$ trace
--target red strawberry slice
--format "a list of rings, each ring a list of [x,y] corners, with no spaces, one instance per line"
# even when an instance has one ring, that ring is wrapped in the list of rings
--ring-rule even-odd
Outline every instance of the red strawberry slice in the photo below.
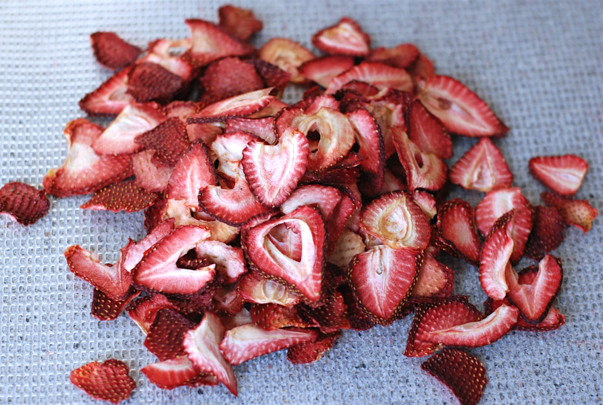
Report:
[[[412,65],[408,69],[414,81],[426,81],[432,77],[435,73],[435,69],[432,61],[428,57],[421,53]]]
[[[409,114],[408,134],[411,141],[417,145],[422,152],[428,153],[432,153],[443,159],[448,159],[452,157],[453,153],[453,145],[449,134],[442,122],[425,108],[420,100],[416,100],[410,105]]]
[[[263,26],[262,21],[258,20],[251,10],[241,8],[231,5],[225,5],[218,8],[219,20],[219,25],[227,32],[234,37],[242,41],[248,41],[253,35],[262,30]]]
[[[102,128],[84,119],[77,119],[67,124],[64,132],[68,142],[68,154],[65,163],[58,169],[51,169],[44,178],[43,184],[46,192],[61,197],[90,193],[98,190],[114,182],[120,181],[132,175],[131,166],[131,160],[129,156],[99,156],[91,146],[101,136]]]
[[[321,86],[327,88],[333,78],[354,67],[354,58],[350,56],[345,56],[337,55],[335,56],[325,56],[309,60],[298,67],[299,74],[305,78],[319,84]]]
[[[170,178],[167,190],[167,198],[174,200],[183,200],[186,206],[190,208],[195,208],[199,207],[199,192],[207,186],[216,184],[216,180],[212,163],[209,158],[207,149],[202,143],[196,142],[190,149],[180,160],[176,165]]]
[[[201,290],[215,277],[215,264],[197,270],[179,269],[176,264],[177,259],[209,237],[210,232],[205,228],[193,226],[182,226],[176,229],[147,252],[144,257],[134,270],[134,283],[144,288],[164,293],[175,294],[193,294]]]
[[[178,118],[169,118],[154,128],[134,138],[134,142],[146,148],[156,150],[152,161],[159,166],[164,166],[173,167],[179,162],[181,158],[190,148],[190,143],[185,124]]]
[[[159,159],[154,159],[155,151],[153,150],[146,150],[133,155],[132,156],[132,166],[133,172],[136,178],[135,181],[138,186],[150,192],[163,192],[167,187],[168,183],[173,171],[173,168],[153,163]]]
[[[304,318],[313,320],[322,333],[334,333],[341,329],[350,329],[350,324],[347,318],[347,307],[341,293],[335,290],[334,292],[324,299],[324,304],[314,308],[309,306],[303,305],[300,306],[300,312]]]
[[[344,96],[342,97],[349,97],[350,102],[352,101],[352,97],[359,97],[356,95],[358,94],[366,98],[372,98],[379,95],[380,90],[376,87],[363,81],[353,80],[344,85],[339,91],[344,91]],[[350,104],[349,110],[354,110],[353,104]],[[358,98],[358,102],[361,103],[363,99]],[[350,94],[351,91],[354,95]],[[349,92],[345,92],[347,90]]]
[[[278,138],[274,132],[274,126],[273,128],[274,118],[272,117],[265,118],[258,119],[246,118],[233,118],[226,121],[224,134],[244,132],[255,136],[270,144],[275,144]]]
[[[137,243],[135,243],[131,240],[120,252],[122,257],[121,262],[122,268],[129,272],[132,271],[144,256],[145,252],[154,245],[172,232],[174,227],[174,220],[169,219],[158,224],[147,236]]]
[[[281,204],[280,209],[284,214],[288,214],[301,206],[307,205],[312,206],[316,206],[324,219],[328,221],[331,217],[337,206],[343,197],[337,188],[319,185],[306,185],[298,188],[292,192],[286,201]]]
[[[251,141],[243,152],[242,164],[245,175],[254,194],[265,206],[276,207],[283,203],[297,186],[306,169],[308,162],[308,141],[303,133],[295,130],[289,130],[282,134],[277,145],[267,145],[262,142]]]
[[[320,297],[324,259],[325,238],[326,238],[324,223],[320,214],[313,208],[303,206],[280,218],[270,220],[246,231],[242,235],[242,245],[251,264],[264,273],[293,286],[311,302],[316,302]],[[271,231],[281,224],[299,227],[302,247],[300,260],[295,260],[283,254],[273,242],[270,236]]]
[[[100,210],[108,210],[114,212],[118,212],[122,210],[129,213],[144,210],[153,204],[157,198],[156,194],[147,192],[145,189],[138,187],[134,182],[124,182],[122,183],[114,183],[96,192],[92,198],[87,202],[79,207],[83,209]]]
[[[129,376],[129,367],[123,362],[112,358],[101,363],[95,361],[87,364],[76,369],[71,372],[70,377],[71,383],[83,390],[89,395],[96,399],[108,401],[116,404],[129,398],[131,391],[136,388],[136,383],[133,378]]]
[[[235,282],[247,271],[243,252],[241,248],[233,247],[218,241],[206,240],[199,244],[195,248],[195,252],[198,257],[205,259],[216,265],[217,272],[221,274],[225,282],[229,284]]]
[[[198,111],[203,104],[190,101],[185,101],[178,100],[168,103],[163,109],[165,114],[167,118],[179,118],[185,122],[187,117],[193,114]]]
[[[460,135],[472,137],[498,137],[506,135],[509,129],[496,116],[486,104],[478,96],[457,80],[447,76],[433,76],[424,84],[418,96],[424,106],[433,114],[438,117],[450,132]]]
[[[257,139],[251,134],[244,132],[235,132],[233,133],[227,133],[223,135],[219,135],[211,144],[211,150],[218,159],[218,163],[217,172],[225,178],[234,182],[240,179],[245,179],[245,177],[241,161],[243,160],[243,152],[249,143]]]
[[[147,61],[143,61],[133,66],[128,75],[127,86],[127,94],[131,95],[137,102],[142,103],[154,101],[165,104],[171,101],[183,87],[185,83],[183,78],[167,69],[159,64]]]
[[[392,249],[384,245],[371,248],[366,252],[356,256],[350,264],[348,278],[356,293],[360,304],[375,321],[382,324],[388,324],[396,317],[410,294],[415,283],[418,270],[421,266],[422,258],[421,252],[415,249],[409,248]]]
[[[384,141],[386,159],[396,153],[392,137],[392,130],[395,128],[402,130],[406,129],[405,118],[406,112],[412,100],[410,94],[391,89],[389,88],[383,96],[372,100],[366,107],[373,115],[379,124]]]
[[[8,216],[19,223],[27,226],[35,223],[47,214],[50,207],[50,203],[44,191],[19,182],[12,182],[6,184],[0,188],[0,214],[4,214]]]
[[[475,217],[475,212],[472,206],[464,200],[458,199],[454,199],[449,201],[443,205],[438,214],[438,227],[440,235],[446,242],[441,246],[450,253],[459,255],[472,263],[479,263],[481,243],[478,234]]]
[[[592,207],[587,200],[574,200],[562,197],[546,191],[541,193],[541,197],[546,204],[555,208],[567,224],[572,225],[580,229],[586,233],[591,229],[592,223],[598,215],[598,210]]]
[[[283,102],[278,99],[274,98],[263,108],[258,111],[247,116],[247,118],[257,119],[262,118],[270,117],[274,117],[284,109],[290,106]],[[280,90],[278,88],[271,93],[276,93],[275,97],[278,95]]]
[[[538,260],[542,259],[545,254],[557,248],[564,239],[563,232],[567,225],[562,217],[554,207],[537,206],[534,208],[533,227],[525,251],[526,256]]]
[[[330,108],[334,110],[339,110],[341,104],[333,96],[329,95],[319,95],[312,99],[304,108],[305,114],[309,115],[313,115],[317,113],[322,107]]]
[[[117,115],[121,113],[125,107],[135,102],[134,98],[127,93],[127,86],[126,84],[131,68],[127,68],[115,74],[101,85],[100,87],[90,93],[86,94],[79,102],[79,107],[90,116],[108,116]]]
[[[151,364],[140,369],[141,372],[155,385],[162,389],[173,389],[185,385],[190,380],[199,375],[199,373],[193,364],[186,355],[182,355],[175,358]]]
[[[259,51],[259,57],[263,60],[277,66],[281,69],[291,74],[291,83],[303,83],[306,79],[299,73],[298,69],[303,63],[315,58],[314,54],[297,42],[284,38],[271,38]]]
[[[219,123],[204,123],[200,124],[187,124],[187,131],[190,141],[194,142],[198,140],[202,141],[206,145],[210,145],[214,141],[217,136],[223,133],[223,130]]]
[[[486,371],[482,363],[475,357],[460,350],[447,348],[440,352],[435,354],[429,359],[421,365],[421,368],[429,374],[437,379],[449,388],[463,405],[476,405],[482,397],[484,389],[488,381],[486,375]]]
[[[452,296],[454,285],[454,271],[447,266],[435,259],[432,254],[425,252],[423,262],[420,268],[416,282],[410,297],[448,297]]]
[[[335,265],[341,268],[347,268],[353,257],[365,251],[365,245],[361,236],[348,229],[344,229],[341,234],[336,243],[331,254],[327,258],[327,262]]]
[[[211,373],[235,395],[237,395],[237,382],[231,366],[225,359],[220,350],[220,344],[224,337],[225,329],[220,320],[213,312],[206,312],[201,323],[194,329],[186,333],[183,344],[190,360],[200,372]]]
[[[352,216],[360,211],[360,204],[352,199],[349,195],[344,195],[339,203],[336,207],[330,219],[326,224],[329,231],[327,248],[326,252],[329,256],[334,251],[337,241],[344,230],[348,222]]]
[[[265,87],[274,87],[279,90],[278,97],[281,97],[283,92],[290,82],[292,75],[279,67],[262,59],[254,59],[245,61],[256,67],[257,72],[263,80],[265,84]],[[265,107],[265,109],[272,107],[272,109],[277,110],[277,104],[287,105],[276,98],[269,106]],[[256,114],[262,113],[267,114],[267,111],[261,112],[261,111]]]
[[[550,306],[544,319],[540,322],[536,324],[529,323],[522,317],[519,318],[515,328],[516,330],[525,331],[542,332],[554,330],[565,324],[565,317],[559,310],[552,306]],[[538,266],[530,266],[519,273],[519,282],[522,284],[531,282],[538,271]],[[503,304],[511,305],[507,299],[500,301],[493,300],[489,297],[484,304],[486,314],[491,313]]]
[[[388,49],[383,47],[374,49],[371,51],[366,60],[372,62],[379,62],[391,66],[403,69],[411,66],[417,59],[420,53],[417,47],[413,44],[407,43],[409,44],[401,44],[393,48]]]
[[[314,322],[304,321],[300,315],[296,307],[287,307],[272,303],[272,304],[255,305],[251,308],[249,313],[254,324],[265,330],[269,331],[274,330],[291,327],[306,328],[316,326]]]
[[[412,92],[413,88],[413,84],[409,74],[406,70],[392,67],[381,63],[373,62],[364,62],[333,78],[328,86],[326,90],[326,94],[334,94],[346,84],[354,80],[365,82],[376,87],[381,90],[382,89],[389,88],[404,91]]]
[[[220,349],[223,354],[225,359],[232,365],[238,365],[244,362],[263,355],[288,348],[296,345],[317,340],[318,334],[316,331],[309,329],[299,329],[295,328],[287,329],[279,329],[268,331],[251,324],[249,324],[231,329],[226,332],[223,340],[220,344]]]
[[[141,329],[146,335],[148,332],[154,322],[158,312],[163,309],[177,309],[163,294],[156,294],[151,296],[145,296],[131,303],[126,309],[130,317]]]
[[[394,249],[407,247],[421,250],[427,247],[430,237],[430,229],[428,221],[422,210],[412,199],[409,195],[403,192],[396,192],[383,195],[366,206],[362,210],[360,226],[368,233],[380,239],[385,244]]]
[[[510,262],[514,247],[514,243],[513,239],[509,234],[509,228],[512,224],[514,216],[514,211],[511,211],[499,219],[492,228],[482,248],[480,258],[480,267],[479,272],[481,285],[486,294],[493,299],[501,300],[505,297],[509,289],[506,279],[508,273],[513,271]]]
[[[182,79],[182,91],[186,90],[190,79],[193,74],[193,67],[189,62],[178,56],[186,50],[190,49],[192,42],[190,38],[179,40],[160,39],[150,43],[146,56],[140,59],[137,63],[149,62],[158,65]]]
[[[212,62],[206,69],[200,81],[203,86],[204,92],[200,101],[214,102],[264,88],[264,81],[257,72],[253,64],[246,63],[235,57],[229,57]]]
[[[371,40],[368,34],[365,33],[357,22],[348,17],[344,17],[335,25],[324,29],[316,33],[312,37],[312,44],[325,53],[337,55],[364,56],[368,55],[370,48],[370,44]]]
[[[117,319],[125,307],[140,294],[140,291],[131,288],[129,292],[124,300],[115,300],[108,296],[99,289],[94,289],[93,298],[91,306],[91,315],[102,321],[114,320]]]
[[[249,272],[242,277],[238,285],[238,290],[245,301],[258,304],[276,304],[289,307],[299,303],[301,299],[300,295],[291,289],[278,282],[264,278],[256,272]]]
[[[195,327],[195,324],[173,309],[166,308],[158,311],[145,339],[144,344],[147,349],[158,357],[160,361],[172,359],[185,354],[183,343],[184,335],[191,329]]]
[[[197,113],[187,119],[187,124],[203,123],[225,121],[230,118],[248,116],[261,110],[276,98],[271,94],[274,88],[266,88],[234,96],[211,104],[203,108]]]
[[[483,138],[477,143],[457,161],[451,169],[449,177],[451,182],[469,190],[478,190],[484,192],[488,192],[500,188],[511,187],[513,180],[513,176],[509,169],[504,157],[500,151],[489,138]]]
[[[568,196],[574,195],[581,185],[588,170],[589,166],[585,160],[575,155],[567,154],[569,155],[557,156],[535,157],[529,160],[529,168],[532,175],[545,186],[561,195]]]
[[[320,334],[316,341],[296,345],[289,348],[287,354],[287,359],[293,364],[309,364],[321,359],[327,351],[331,350],[335,342],[341,334],[341,332],[336,332],[331,334]]]
[[[422,190],[414,190],[411,195],[416,204],[421,208],[429,220],[431,220],[436,216],[437,212],[436,200],[434,196],[429,192]]]
[[[130,44],[125,41],[116,34],[112,32],[94,32],[90,37],[94,55],[98,62],[106,68],[114,70],[124,68],[134,63],[142,51],[140,48]]]
[[[348,314],[347,314],[351,329],[358,331],[362,331],[367,330],[375,326],[376,322],[366,312],[359,302],[357,295],[354,291],[347,283],[339,287],[339,288],[344,298],[344,301],[348,309]]]
[[[234,316],[244,308],[245,303],[239,292],[237,283],[227,285],[218,290],[213,297],[213,307],[217,313],[221,315]]]

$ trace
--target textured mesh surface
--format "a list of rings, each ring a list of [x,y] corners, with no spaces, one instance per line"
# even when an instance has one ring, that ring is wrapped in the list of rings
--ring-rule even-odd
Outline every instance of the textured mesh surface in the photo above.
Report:
[[[86,198],[52,199],[51,213],[29,229],[0,217],[0,403],[93,403],[67,380],[71,370],[87,362],[114,357],[128,362],[138,386],[129,403],[158,403],[176,400],[180,403],[455,403],[450,392],[418,368],[421,361],[402,356],[410,319],[362,333],[346,332],[326,358],[311,366],[291,366],[280,352],[235,367],[241,393],[237,401],[222,387],[161,391],[150,384],[137,370],[156,360],[142,347],[143,333],[125,316],[103,324],[89,316],[92,287],[71,275],[61,254],[66,247],[77,243],[99,254],[105,262],[112,262],[129,237],[143,237],[142,216],[85,211],[77,208]],[[255,45],[275,36],[287,36],[309,46],[311,34],[346,14],[357,19],[372,37],[374,46],[392,46],[402,42],[415,42],[436,64],[438,72],[456,77],[478,93],[512,129],[508,137],[498,142],[515,176],[515,183],[534,204],[543,188],[526,173],[530,156],[571,152],[585,157],[592,167],[577,197],[588,198],[597,209],[602,210],[603,162],[603,3],[599,1],[428,1],[410,0],[362,2],[345,0],[291,2],[258,0],[249,5],[266,24]],[[0,2],[0,185],[12,180],[38,185],[49,168],[61,165],[67,153],[62,131],[66,121],[83,115],[76,102],[108,77],[108,73],[94,62],[87,35],[98,30],[115,31],[138,46],[159,37],[182,37],[187,35],[184,17],[216,18],[217,1],[15,1]],[[483,403],[600,403],[603,384],[602,271],[603,231],[600,219],[586,236],[573,227],[556,253],[563,261],[565,276],[557,304],[568,320],[560,330],[543,334],[515,332],[491,346],[470,351],[485,363],[490,381],[485,391]],[[475,303],[484,302],[475,270],[455,261],[450,264],[458,271],[457,293],[469,293]],[[455,143],[455,160],[475,142],[462,138]],[[481,193],[458,193],[476,205]]]

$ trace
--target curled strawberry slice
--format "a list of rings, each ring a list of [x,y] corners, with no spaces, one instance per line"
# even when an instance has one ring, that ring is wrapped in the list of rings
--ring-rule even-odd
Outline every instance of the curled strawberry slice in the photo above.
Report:
[[[149,351],[157,356],[161,361],[173,359],[186,353],[182,344],[183,339],[188,330],[194,328],[195,324],[183,316],[176,310],[169,308],[165,308],[158,311],[145,339],[144,345]]]
[[[314,34],[312,38],[312,44],[325,53],[337,55],[366,56],[370,50],[370,39],[369,35],[365,33],[357,22],[348,17],[344,17],[335,25],[324,29]]]
[[[405,131],[406,127],[406,121],[405,116],[411,101],[411,94],[391,89],[388,89],[385,94],[376,95],[369,103],[364,105],[378,122],[384,140],[385,154],[386,159],[396,153],[396,149],[393,142],[392,135],[394,129]]]
[[[354,80],[364,82],[376,87],[381,90],[387,88],[404,91],[412,92],[413,88],[413,83],[410,76],[406,70],[392,67],[381,63],[373,62],[364,62],[333,78],[327,88],[325,93],[330,94],[335,93],[348,83]]]
[[[198,195],[200,191],[207,186],[216,184],[216,180],[212,163],[209,158],[207,149],[202,143],[196,142],[190,149],[180,160],[176,165],[169,180],[167,191],[167,197],[171,200],[182,200],[187,207],[192,208],[199,208],[199,203]]]
[[[415,100],[411,105],[409,112],[408,136],[418,146],[421,151],[428,153],[432,153],[443,159],[448,159],[452,157],[453,153],[453,148],[452,141],[448,132],[440,120],[428,111],[419,100]]]
[[[588,170],[588,163],[583,159],[575,155],[567,154],[569,155],[556,156],[535,157],[529,160],[529,168],[532,175],[543,184],[551,189],[561,195],[568,196],[574,195],[581,185]]]
[[[156,164],[157,159],[154,159],[155,151],[153,150],[146,150],[133,155],[132,156],[132,167],[135,178],[136,185],[150,192],[163,192],[167,187],[170,178],[173,171],[173,167],[165,166]]]
[[[441,247],[453,255],[458,255],[466,259],[472,263],[479,263],[481,243],[476,225],[475,212],[472,206],[464,200],[458,199],[454,199],[444,204],[438,213],[438,226],[440,237],[445,240]]]
[[[509,229],[514,216],[514,211],[511,211],[499,219],[492,228],[489,235],[483,245],[480,256],[480,267],[479,272],[481,285],[486,294],[493,299],[501,300],[505,297],[509,289],[506,279],[508,273],[513,271],[510,262],[514,247],[514,242],[512,238],[509,234]]]
[[[98,62],[102,65],[113,70],[124,68],[134,63],[142,51],[140,48],[130,44],[125,41],[116,34],[112,32],[94,32],[90,37],[94,55]]]
[[[230,180],[235,181],[245,177],[241,161],[243,160],[243,152],[249,143],[257,139],[251,134],[244,132],[233,132],[217,136],[211,145],[211,150],[218,159],[218,163],[217,172]]]
[[[536,324],[529,323],[521,317],[519,319],[514,329],[522,331],[542,332],[555,330],[565,324],[565,317],[559,310],[552,306],[550,306],[546,315],[542,321]],[[500,301],[493,300],[489,297],[484,304],[486,315],[497,309],[501,305],[510,303],[507,299]],[[519,273],[519,280],[520,284],[524,282],[527,277],[532,279],[538,270],[538,266],[531,266]]]
[[[315,58],[314,54],[297,42],[284,38],[271,38],[259,51],[259,57],[268,62],[291,74],[291,83],[303,83],[306,79],[298,73],[298,69],[303,63]]]
[[[280,283],[266,278],[255,272],[249,272],[242,277],[238,285],[238,290],[245,301],[257,304],[276,304],[289,307],[299,303],[301,299],[300,295],[291,289]]]
[[[162,389],[173,389],[187,384],[187,382],[200,374],[186,355],[182,355],[175,358],[151,364],[140,369],[141,372],[155,385]]]
[[[447,266],[435,259],[431,253],[425,252],[422,264],[418,273],[416,283],[411,293],[411,297],[451,297],[454,287],[454,271]]]
[[[251,10],[237,7],[232,5],[225,5],[218,8],[219,21],[219,25],[225,29],[232,36],[242,41],[248,41],[253,35],[262,30],[263,26],[262,21],[258,20]]]
[[[0,188],[0,214],[8,215],[12,219],[23,225],[30,225],[35,223],[47,214],[50,207],[50,203],[44,191],[35,188],[20,182],[12,182],[6,184]]]
[[[316,206],[324,219],[328,221],[343,197],[337,188],[319,185],[306,185],[300,187],[293,191],[285,202],[281,204],[280,209],[284,214],[288,214],[301,206],[307,205]]]
[[[140,328],[145,334],[147,334],[156,317],[158,312],[162,309],[177,309],[163,294],[156,294],[151,296],[145,296],[131,303],[126,309],[130,317]]]
[[[242,248],[233,247],[221,242],[217,241],[206,240],[199,244],[195,248],[195,252],[198,257],[205,259],[216,265],[217,272],[221,274],[226,283],[234,283],[247,271],[244,259]]]
[[[379,62],[391,66],[399,68],[408,68],[416,61],[420,53],[417,47],[413,44],[408,43],[406,44],[401,44],[393,48],[378,48],[371,50],[371,51],[366,60],[372,62]]]
[[[537,206],[534,209],[533,226],[525,251],[525,255],[536,260],[541,260],[545,254],[557,248],[564,240],[563,232],[567,227],[566,223],[555,207]]]
[[[118,318],[118,317],[126,306],[141,293],[141,292],[133,288],[131,288],[123,300],[115,300],[104,293],[100,290],[95,288],[91,306],[91,315],[102,321],[114,320]]]
[[[433,194],[427,191],[421,190],[413,190],[412,195],[413,199],[422,210],[430,221],[435,217],[437,213],[437,209],[436,200]],[[402,190],[404,187],[397,187],[397,190]]]
[[[354,67],[354,58],[350,56],[335,55],[333,56],[325,56],[309,60],[298,67],[298,71],[303,77],[316,83],[323,87],[327,88],[333,78]]]
[[[332,348],[336,340],[341,336],[341,331],[329,334],[320,334],[316,341],[304,343],[289,347],[287,354],[287,359],[293,364],[309,364],[319,360],[324,356],[324,354]]]
[[[95,90],[85,95],[79,102],[79,107],[90,116],[111,116],[120,114],[126,106],[135,103],[134,98],[127,93],[127,79],[130,72],[131,68],[127,68],[115,74]]]
[[[598,210],[592,207],[587,200],[575,200],[562,197],[546,191],[541,193],[541,197],[546,204],[555,208],[567,224],[577,227],[586,233],[591,229],[592,223],[598,215]]]
[[[253,322],[256,325],[267,331],[291,327],[305,328],[315,326],[314,322],[310,321],[304,321],[300,315],[297,306],[293,307],[287,307],[276,304],[261,304],[255,305],[250,309],[250,315]]]
[[[101,363],[95,361],[87,364],[76,369],[71,372],[70,377],[70,382],[94,398],[111,402],[116,404],[129,398],[131,391],[136,388],[136,383],[133,378],[129,376],[129,367],[123,362],[112,358]]]
[[[189,124],[225,121],[230,118],[248,116],[259,111],[268,105],[275,98],[272,94],[274,88],[266,88],[234,96],[211,104],[203,108],[197,113],[187,118],[187,123]]]

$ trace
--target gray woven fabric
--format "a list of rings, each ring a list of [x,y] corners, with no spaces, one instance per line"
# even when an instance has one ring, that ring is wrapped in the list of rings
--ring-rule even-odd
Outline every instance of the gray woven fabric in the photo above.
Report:
[[[129,364],[138,386],[128,403],[263,403],[456,403],[447,389],[420,370],[421,359],[407,359],[403,355],[410,318],[363,333],[346,332],[335,347],[322,361],[309,366],[291,366],[282,351],[235,367],[241,395],[235,400],[224,387],[162,391],[151,385],[138,370],[156,360],[142,345],[144,336],[126,315],[113,322],[98,322],[89,315],[92,287],[70,274],[62,254],[65,247],[77,243],[99,254],[105,262],[112,262],[129,237],[143,237],[142,216],[79,210],[86,197],[59,200],[52,197],[51,213],[35,225],[27,228],[0,217],[0,402],[45,404],[94,403],[68,382],[69,371],[90,361],[118,358]],[[597,209],[602,210],[603,178],[603,1],[480,1],[408,0],[363,2],[346,0],[289,2],[257,0],[249,5],[264,22],[264,31],[255,39],[258,46],[273,36],[286,36],[309,46],[312,33],[346,15],[356,18],[373,39],[374,46],[389,46],[412,41],[434,61],[438,72],[456,77],[478,93],[512,129],[506,138],[497,141],[515,175],[515,183],[533,203],[539,203],[540,186],[526,171],[530,156],[575,152],[592,165],[577,198],[588,198]],[[94,62],[87,35],[98,30],[114,31],[141,47],[154,38],[187,36],[184,18],[197,17],[216,20],[217,1],[23,1],[0,2],[0,184],[15,180],[38,186],[49,168],[61,165],[67,153],[62,131],[66,122],[83,115],[76,102],[108,77],[108,72]],[[491,346],[470,351],[486,364],[489,380],[482,403],[598,403],[603,393],[602,271],[603,229],[599,219],[586,236],[573,227],[556,253],[563,261],[565,275],[556,306],[566,315],[567,323],[559,331],[544,333],[513,332]],[[450,265],[458,271],[456,292],[469,294],[473,303],[484,302],[475,269],[454,260]],[[475,142],[471,139],[456,139],[454,161]],[[454,191],[476,205],[482,193]]]

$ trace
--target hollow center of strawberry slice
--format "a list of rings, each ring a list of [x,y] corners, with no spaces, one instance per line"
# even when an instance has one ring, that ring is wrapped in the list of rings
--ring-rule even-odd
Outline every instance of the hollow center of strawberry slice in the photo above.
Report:
[[[274,246],[284,255],[297,262],[300,262],[302,257],[302,244],[301,231],[298,224],[295,221],[290,223],[280,224],[273,228],[266,237],[266,241],[270,242]]]

